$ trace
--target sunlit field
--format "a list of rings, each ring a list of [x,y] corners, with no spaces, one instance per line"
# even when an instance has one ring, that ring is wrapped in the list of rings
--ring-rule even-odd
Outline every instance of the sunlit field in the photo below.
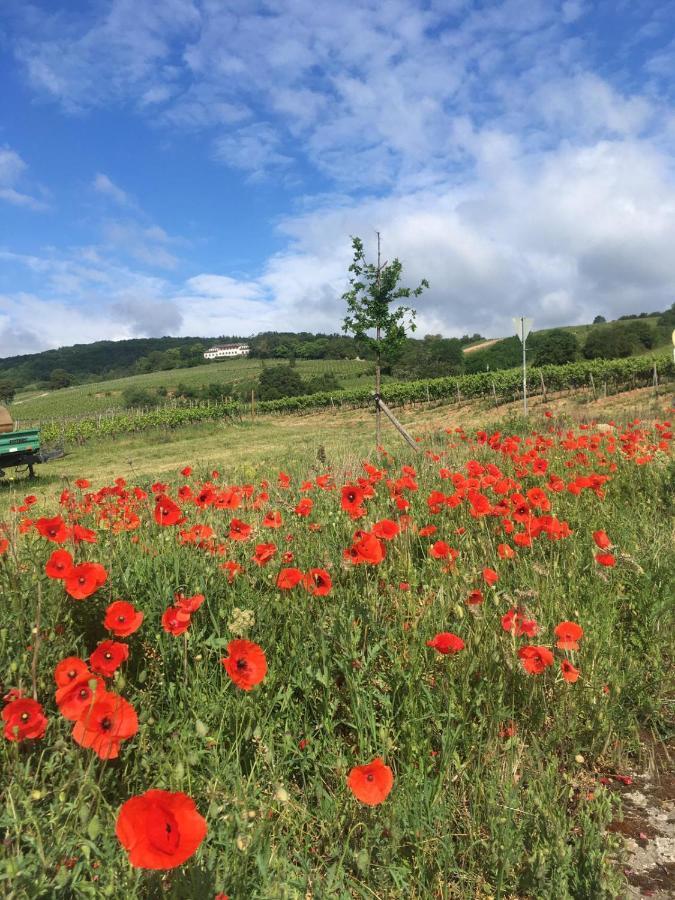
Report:
[[[664,736],[673,645],[672,432],[669,416],[570,423],[542,406],[529,425],[458,426],[437,409],[418,421],[418,455],[387,434],[386,450],[368,451],[370,421],[356,417],[353,433],[330,425],[285,438],[272,418],[239,428],[231,455],[214,434],[205,447],[177,436],[148,462],[134,467],[131,441],[101,462],[94,446],[67,457],[68,481],[14,482],[0,540],[2,724],[2,894],[9,897],[344,898],[598,898],[622,896],[623,876],[607,826],[619,811],[610,788],[645,735]]]

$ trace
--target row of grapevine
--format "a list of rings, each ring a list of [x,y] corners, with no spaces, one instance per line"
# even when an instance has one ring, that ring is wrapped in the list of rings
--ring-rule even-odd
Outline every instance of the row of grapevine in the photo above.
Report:
[[[43,428],[44,443],[63,441],[68,444],[79,443],[97,436],[106,437],[143,431],[150,428],[172,428],[204,421],[239,417],[251,408],[234,400],[223,403],[190,407],[170,405],[153,409],[141,414],[122,414],[106,417],[94,416],[59,425],[54,423]],[[557,391],[588,386],[592,377],[598,385],[609,384],[614,391],[651,383],[655,367],[660,380],[675,379],[675,365],[669,357],[661,356],[656,359],[644,357],[610,360],[597,360],[531,369],[529,394],[541,394],[540,372],[547,390]],[[494,372],[387,384],[382,391],[383,399],[391,406],[435,400],[474,399],[491,396],[502,402],[513,400],[520,394],[522,374],[520,368]],[[255,409],[260,413],[301,413],[328,407],[354,408],[367,406],[372,403],[371,389],[347,390],[256,402]]]

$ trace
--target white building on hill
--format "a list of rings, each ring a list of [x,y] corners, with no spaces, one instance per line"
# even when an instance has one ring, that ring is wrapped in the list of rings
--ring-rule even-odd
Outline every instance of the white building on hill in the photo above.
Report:
[[[250,354],[250,348],[248,344],[227,344],[214,346],[206,350],[203,355],[205,359],[209,360],[247,356]]]

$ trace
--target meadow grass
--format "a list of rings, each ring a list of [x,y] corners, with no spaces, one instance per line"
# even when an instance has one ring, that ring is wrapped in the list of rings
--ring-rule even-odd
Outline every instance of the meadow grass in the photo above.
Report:
[[[468,425],[458,431],[458,410],[407,410],[406,422],[421,439],[418,456],[388,435],[386,454],[374,454],[367,414],[309,418],[265,419],[227,430],[205,425],[153,447],[148,435],[81,449],[67,459],[69,497],[56,501],[64,484],[42,480],[36,504],[8,514],[0,582],[6,613],[0,635],[2,694],[14,687],[42,702],[50,722],[42,740],[2,743],[2,892],[9,897],[213,897],[221,891],[233,898],[596,898],[620,896],[622,887],[607,826],[617,809],[603,783],[639,748],[639,728],[661,736],[672,646],[672,464],[667,427],[656,431],[650,423],[598,430],[559,418],[501,422],[491,446]],[[66,656],[86,658],[106,633],[101,624],[108,603],[121,597],[146,615],[140,631],[128,638],[129,659],[109,682],[138,712],[139,730],[114,760],[103,760],[72,741],[72,724],[59,715],[54,699],[53,667]],[[164,873],[131,868],[114,831],[120,804],[150,788],[182,791],[194,799],[210,830],[198,852],[180,868]],[[94,530],[96,543],[65,544],[76,559],[103,563],[109,578],[88,600],[76,601],[43,568],[56,546],[20,522],[57,514]],[[239,488],[241,506],[225,510],[182,496],[183,524],[161,528],[153,516],[157,491],[178,499],[179,485]],[[243,636],[263,646],[269,667],[266,678],[249,693],[236,688],[219,662],[233,637]],[[528,526],[496,507],[500,498],[542,488],[549,512],[526,500],[528,521],[549,514],[570,525],[567,538],[534,537],[529,548],[513,539]],[[382,805],[366,808],[346,788],[347,773],[379,755],[394,771],[394,789]],[[343,558],[357,530],[369,530],[384,518],[402,527],[379,564],[354,564]],[[334,585],[326,596],[276,588],[277,574],[283,566],[326,569]],[[163,631],[161,617],[178,591],[207,597],[184,636]],[[556,663],[537,676],[525,672],[517,651],[527,643],[550,647]],[[360,478],[368,489],[364,516],[352,519],[341,505],[341,487]],[[578,651],[556,650],[553,628],[565,619],[579,623],[585,632]],[[530,639],[505,631],[500,617],[518,606],[538,625]],[[465,649],[445,657],[425,643],[444,630],[461,636]],[[603,529],[611,538],[616,566],[599,566],[592,532]],[[255,527],[249,542],[227,536],[233,516]],[[264,566],[251,560],[258,542],[274,542],[278,553]],[[454,564],[429,552],[438,539],[460,552]],[[493,513],[472,515],[471,489],[486,496]],[[567,657],[582,673],[574,685],[562,680],[560,662]],[[605,485],[557,490],[594,474],[610,476]],[[132,530],[110,528],[127,507],[139,520]],[[462,495],[456,505],[430,502],[431,491]],[[280,529],[264,527],[264,514],[276,510],[283,516]],[[214,529],[199,541],[184,536],[194,524]],[[302,496],[315,502],[308,518],[293,512]],[[231,580],[222,564],[237,561],[243,571]],[[517,551],[513,559],[502,559],[497,547],[505,542]],[[74,478],[92,475],[92,487],[76,488]],[[533,472],[533,459],[546,461],[546,472]],[[497,571],[496,584],[486,581],[487,568]],[[382,477],[361,467],[366,457]],[[476,588],[484,602],[466,602]]]

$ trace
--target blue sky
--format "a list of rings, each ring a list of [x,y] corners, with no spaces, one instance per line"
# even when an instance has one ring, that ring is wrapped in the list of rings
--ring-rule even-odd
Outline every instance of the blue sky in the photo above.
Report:
[[[231,0],[4,0],[0,12],[0,356],[107,338],[170,334],[250,334],[262,330],[340,330],[351,234],[361,235],[372,253],[375,230],[382,231],[385,258],[400,257],[409,284],[427,276],[432,286],[417,302],[420,332],[509,334],[511,315],[528,314],[542,327],[669,307],[675,293],[675,86],[675,10],[670,2],[563,0],[332,2]]]

